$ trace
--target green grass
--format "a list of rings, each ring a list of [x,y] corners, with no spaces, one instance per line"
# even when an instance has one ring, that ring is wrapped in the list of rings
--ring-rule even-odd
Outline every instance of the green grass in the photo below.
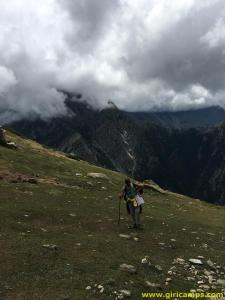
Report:
[[[130,234],[127,225],[130,221],[122,202],[122,219],[119,227],[117,223],[118,215],[118,201],[117,196],[123,183],[124,175],[97,167],[82,161],[71,160],[62,154],[56,155],[54,151],[45,148],[31,141],[22,138],[13,133],[7,132],[8,138],[16,142],[20,146],[18,150],[12,150],[0,147],[0,173],[4,171],[16,172],[39,178],[52,178],[60,184],[44,184],[12,183],[2,180],[0,186],[0,299],[12,300],[69,299],[116,299],[112,295],[113,291],[123,289],[131,290],[132,295],[131,299],[141,299],[141,291],[149,291],[145,284],[146,280],[161,284],[163,291],[174,290],[188,291],[192,288],[196,288],[196,284],[186,280],[188,273],[184,269],[180,269],[180,274],[172,276],[172,281],[169,286],[164,286],[165,278],[170,277],[167,272],[172,265],[174,258],[181,257],[187,260],[202,254],[204,263],[208,258],[225,268],[224,260],[225,256],[224,244],[225,240],[225,208],[216,206],[174,194],[163,195],[149,190],[145,194],[145,202],[142,219],[145,228],[143,232],[136,232],[138,242],[132,238],[128,240],[119,237],[119,233]],[[161,266],[164,270],[160,273],[152,268],[141,265],[141,259],[146,255],[150,256],[150,261]],[[118,267],[123,263],[132,264],[137,268],[137,274],[132,274],[121,272]],[[84,290],[89,285],[93,286],[95,283],[104,285],[106,291],[102,294]],[[86,177],[88,172],[101,172],[107,175],[111,181]],[[43,249],[42,244],[57,244],[57,250]],[[201,247],[208,243],[208,248]],[[170,240],[176,238],[176,243]],[[75,175],[82,172],[82,176]],[[159,243],[166,243],[160,247]],[[103,185],[107,190],[102,190]]]

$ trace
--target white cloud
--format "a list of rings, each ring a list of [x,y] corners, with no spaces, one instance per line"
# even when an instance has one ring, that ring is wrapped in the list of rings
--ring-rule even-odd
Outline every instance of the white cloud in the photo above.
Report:
[[[64,89],[80,93],[96,106],[102,106],[110,99],[123,109],[134,110],[146,110],[150,109],[165,110],[169,109],[174,110],[207,106],[217,104],[224,105],[225,60],[224,56],[225,36],[225,4],[223,0],[115,0],[84,1],[72,0],[0,0],[0,121],[2,115],[6,116],[23,117],[35,113],[45,118],[60,113],[66,113],[63,95],[57,90]]]
[[[225,47],[225,22],[224,18],[225,16],[222,17],[217,21],[216,22],[215,26],[201,38],[202,42],[204,42],[208,44],[211,48],[213,48],[221,46]]]
[[[0,95],[4,97],[9,91],[10,89],[11,88],[16,85],[17,82],[14,74],[12,70],[10,70],[5,67],[0,65]]]

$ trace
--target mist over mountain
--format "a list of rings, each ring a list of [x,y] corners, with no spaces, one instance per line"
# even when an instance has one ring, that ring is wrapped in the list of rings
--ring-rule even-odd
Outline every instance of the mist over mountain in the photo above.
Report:
[[[37,141],[98,165],[123,172],[138,179],[152,179],[164,187],[171,190],[215,203],[225,204],[225,161],[224,157],[225,135],[225,124],[220,121],[225,121],[224,110],[217,107],[208,108],[203,110],[172,113],[148,113],[142,114],[128,113],[120,110],[110,102],[108,108],[101,110],[94,110],[88,103],[74,101],[74,96],[68,94],[65,104],[69,115],[43,120],[39,118],[32,120],[24,120],[10,124],[12,128]],[[212,128],[207,125],[214,125]],[[80,98],[80,94],[75,97]]]
[[[129,114],[135,119],[142,122],[147,121],[153,122],[166,127],[171,127],[180,129],[184,129],[200,127],[210,127],[225,121],[225,110],[218,106],[214,106],[195,110],[191,110],[172,112],[134,112]]]

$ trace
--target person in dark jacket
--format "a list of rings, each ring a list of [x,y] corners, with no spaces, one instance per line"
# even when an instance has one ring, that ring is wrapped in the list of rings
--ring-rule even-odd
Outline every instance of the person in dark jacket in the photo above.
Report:
[[[142,229],[142,227],[140,223],[140,215],[142,211],[142,205],[138,200],[142,198],[141,196],[143,192],[143,185],[135,183],[132,183],[130,179],[128,178],[126,179],[125,180],[125,184],[123,187],[122,191],[119,195],[120,200],[122,198],[126,201],[126,205],[128,213],[131,215],[133,223],[129,228],[135,229]]]

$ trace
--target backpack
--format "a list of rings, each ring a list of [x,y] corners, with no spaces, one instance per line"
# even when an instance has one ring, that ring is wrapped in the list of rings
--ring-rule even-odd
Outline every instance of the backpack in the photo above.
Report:
[[[126,185],[125,190],[125,194],[126,198],[130,199],[134,199],[137,195],[137,191],[136,188],[132,182],[130,186],[131,187],[127,187]]]

